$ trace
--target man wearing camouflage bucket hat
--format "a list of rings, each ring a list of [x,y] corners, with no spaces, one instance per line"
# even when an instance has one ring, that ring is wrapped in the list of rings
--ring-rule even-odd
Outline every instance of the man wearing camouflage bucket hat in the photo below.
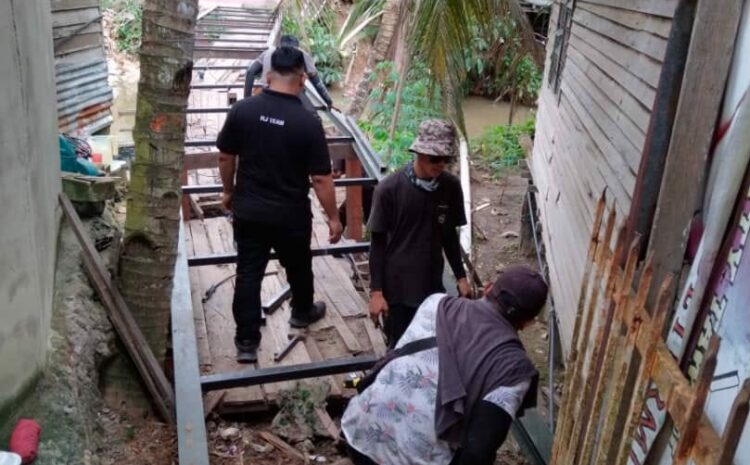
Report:
[[[371,233],[370,268],[371,284],[370,315],[377,325],[382,314],[389,346],[393,347],[409,325],[422,301],[431,294],[445,291],[442,282],[444,253],[457,280],[459,294],[469,296],[470,288],[462,262],[457,227],[467,224],[459,178],[445,171],[445,166],[455,160],[458,154],[456,130],[452,122],[431,118],[420,125],[417,138],[409,149],[414,155],[413,161],[383,180],[375,190],[368,226]]]

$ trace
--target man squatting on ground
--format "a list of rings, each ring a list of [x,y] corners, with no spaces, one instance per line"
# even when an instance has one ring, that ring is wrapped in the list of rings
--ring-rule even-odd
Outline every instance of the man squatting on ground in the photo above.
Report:
[[[427,120],[420,125],[417,138],[409,150],[415,154],[414,161],[384,179],[375,190],[368,227],[371,233],[370,265],[371,295],[369,310],[371,318],[377,325],[381,314],[385,317],[384,327],[390,348],[394,346],[409,325],[419,305],[431,294],[445,291],[443,284],[443,250],[457,280],[460,295],[469,296],[470,288],[462,262],[457,227],[467,224],[459,178],[445,171],[445,165],[454,161],[458,152],[455,128],[452,123],[442,120]]]
[[[261,336],[261,286],[271,251],[275,250],[280,262],[285,269],[292,294],[290,326],[302,329],[325,316],[325,303],[313,301],[313,281],[311,249],[312,214],[308,195],[311,177],[314,190],[327,216],[331,243],[339,242],[342,230],[336,206],[330,159],[325,135],[320,121],[303,108],[299,96],[306,78],[302,51],[292,47],[280,47],[271,54],[268,86],[259,95],[244,99],[233,106],[218,137],[219,167],[224,189],[223,206],[233,212],[234,239],[237,245],[237,274],[233,306],[233,314],[237,326],[235,340],[238,362],[255,363]]]
[[[358,465],[488,465],[494,464],[497,451],[504,441],[513,420],[536,403],[538,375],[518,336],[518,331],[531,324],[545,305],[548,289],[540,274],[524,267],[518,266],[505,269],[493,284],[487,284],[484,298],[477,300],[433,294],[422,303],[407,330],[398,342],[397,348],[408,352],[407,345],[416,341],[432,341],[432,345],[424,346],[393,359],[382,368],[374,382],[351,400],[342,418],[342,428],[352,460]]]
[[[253,90],[256,77],[260,75],[258,83],[260,87],[264,88],[268,86],[268,81],[267,76],[272,67],[271,60],[275,47],[269,47],[250,64],[246,72],[244,88],[244,98],[254,95]],[[320,78],[313,58],[306,52],[299,48],[299,42],[296,37],[289,35],[283,35],[280,40],[280,47],[293,47],[299,50],[303,54],[304,60],[304,71],[320,96],[328,106],[329,108],[333,106],[333,101],[325,85]],[[307,97],[301,91],[300,95],[303,105],[307,110],[317,115],[317,111]]]

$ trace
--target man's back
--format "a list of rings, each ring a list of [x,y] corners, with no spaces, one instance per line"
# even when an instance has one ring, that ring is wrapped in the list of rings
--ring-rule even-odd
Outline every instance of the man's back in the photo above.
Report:
[[[245,99],[237,103],[229,113],[227,122],[217,141],[217,146],[222,152],[239,154],[239,158],[234,205],[234,214],[239,218],[273,223],[294,225],[309,222],[310,212],[308,193],[310,188],[309,176],[330,174],[330,159],[323,130],[319,121],[303,108],[298,97],[266,89],[258,96]]]

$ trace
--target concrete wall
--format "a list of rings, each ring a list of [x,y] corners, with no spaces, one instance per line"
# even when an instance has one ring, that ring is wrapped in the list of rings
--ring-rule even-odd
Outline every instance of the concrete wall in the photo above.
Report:
[[[53,292],[53,283],[59,216],[56,200],[60,187],[59,158],[58,150],[51,18],[49,0],[0,0],[0,198],[2,207],[0,211],[0,413],[43,366],[47,352]]]

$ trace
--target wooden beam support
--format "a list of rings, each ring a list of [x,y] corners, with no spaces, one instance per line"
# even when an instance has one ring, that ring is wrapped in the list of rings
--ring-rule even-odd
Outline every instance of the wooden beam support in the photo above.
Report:
[[[691,222],[702,200],[703,186],[708,172],[707,161],[732,57],[743,5],[743,0],[700,0],[698,4],[672,135],[654,218],[648,251],[654,251],[654,280],[659,283],[667,273],[678,274],[681,269]],[[653,302],[656,296],[652,293],[648,302]]]
[[[363,190],[361,186],[352,186],[346,188],[346,238],[361,242],[363,238],[363,205],[362,192]],[[362,165],[359,160],[355,157],[345,159],[345,169],[347,178],[360,178],[363,173]]]
[[[112,284],[109,274],[88,233],[67,196],[63,192],[59,196],[59,201],[65,216],[70,223],[83,249],[82,256],[85,270],[107,311],[108,316],[138,371],[162,418],[173,426],[175,422],[175,397],[171,386],[139,327],[135,321],[117,287]]]

